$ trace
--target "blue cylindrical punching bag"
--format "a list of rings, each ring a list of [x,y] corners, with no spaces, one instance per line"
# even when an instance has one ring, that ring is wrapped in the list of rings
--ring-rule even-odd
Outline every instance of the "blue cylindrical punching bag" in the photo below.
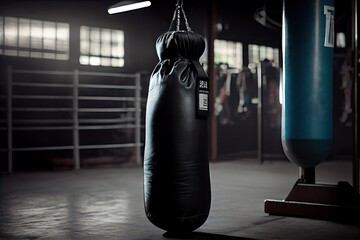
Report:
[[[328,154],[331,148],[332,136],[332,80],[333,58],[334,32],[334,5],[333,0],[284,0],[283,11],[283,26],[282,30],[283,56],[283,97],[282,130],[282,143],[284,151],[290,161],[303,168],[313,168],[321,162]]]
[[[198,61],[205,49],[205,42],[202,36],[191,31],[187,24],[187,31],[178,30],[180,23],[175,21],[180,19],[180,11],[185,15],[181,6],[177,4],[177,10],[169,31],[163,34],[157,39],[156,48],[160,60],[151,76],[147,101],[144,164],[144,201],[146,216],[152,223],[158,227],[171,232],[187,232],[192,231],[201,226],[206,220],[209,214],[211,197],[210,190],[208,148],[208,105],[209,85],[207,75]]]

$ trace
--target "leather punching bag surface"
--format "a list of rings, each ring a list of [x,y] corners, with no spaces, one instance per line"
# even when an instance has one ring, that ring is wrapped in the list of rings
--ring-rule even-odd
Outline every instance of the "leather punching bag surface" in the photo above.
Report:
[[[303,168],[313,168],[323,160],[330,153],[332,138],[332,81],[334,32],[334,5],[333,0],[304,0],[300,1],[288,0],[284,0],[283,23],[283,61],[284,81],[282,125],[282,142],[284,151],[289,159],[294,163]]]
[[[163,34],[157,39],[156,48],[160,61],[154,69],[150,79],[146,115],[146,128],[144,162],[144,202],[146,215],[153,224],[162,229],[173,232],[181,232],[192,231],[201,226],[206,220],[209,214],[211,197],[210,188],[208,149],[208,103],[209,85],[207,76],[199,62],[200,57],[205,49],[205,42],[202,36],[191,31],[188,25],[181,5],[178,4],[170,30]],[[175,21],[179,19],[181,9],[186,22],[187,31],[179,31],[179,25]]]

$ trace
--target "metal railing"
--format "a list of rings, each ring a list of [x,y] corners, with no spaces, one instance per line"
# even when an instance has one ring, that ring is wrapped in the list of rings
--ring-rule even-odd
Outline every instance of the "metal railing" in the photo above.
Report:
[[[0,151],[7,152],[8,172],[13,172],[13,153],[19,151],[73,150],[74,168],[80,170],[80,150],[86,149],[126,148],[131,147],[135,148],[134,156],[137,164],[141,163],[141,116],[141,73],[132,74],[93,72],[75,70],[71,71],[48,71],[26,70],[17,70],[7,65],[6,74],[6,94],[0,97],[6,100],[6,107],[0,108],[0,111],[6,112],[6,120],[1,120],[2,126],[0,131],[7,131],[7,146],[3,147]],[[35,131],[72,131],[72,144],[59,144],[55,146],[19,147],[14,147],[14,132],[22,132]],[[109,130],[112,129],[134,129],[133,142],[96,144],[80,144],[79,131],[96,130]],[[40,100],[44,102],[59,101],[71,103],[66,106],[36,106],[35,102]],[[39,114],[43,114],[41,118],[31,117],[14,117],[14,114]],[[108,107],[100,102],[122,103],[123,106]],[[120,91],[124,89],[124,96],[119,96],[112,91]],[[97,94],[87,94],[81,93],[89,89]],[[55,117],[51,115],[60,113],[68,117]],[[55,77],[66,79],[61,81],[52,81]],[[24,107],[20,104],[14,105],[14,101],[22,101]],[[93,102],[85,107],[80,104],[85,102]],[[28,89],[25,91],[14,91],[18,88]],[[127,84],[118,83],[123,79]],[[116,84],[112,83],[108,79],[115,80]],[[113,114],[105,117],[100,114]],[[33,80],[40,77],[41,81]],[[106,94],[109,90],[111,94]]]

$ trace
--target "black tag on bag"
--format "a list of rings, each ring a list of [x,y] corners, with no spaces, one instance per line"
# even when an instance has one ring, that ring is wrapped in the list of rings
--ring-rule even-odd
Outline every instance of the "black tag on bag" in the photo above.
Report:
[[[209,107],[209,83],[208,78],[204,79],[197,79],[197,83],[196,100],[197,98],[196,107],[196,113],[197,117],[208,117]]]
[[[196,102],[195,107],[196,105],[196,116],[200,118],[207,118],[209,115],[209,92],[210,94],[209,87],[209,80],[204,70],[198,61],[193,61],[193,64],[195,68],[197,73],[196,86],[196,97],[195,95]]]

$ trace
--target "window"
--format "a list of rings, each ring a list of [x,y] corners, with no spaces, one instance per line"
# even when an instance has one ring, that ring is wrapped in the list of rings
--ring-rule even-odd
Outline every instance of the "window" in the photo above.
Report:
[[[215,64],[218,64],[223,63],[228,64],[228,66],[232,68],[241,69],[243,64],[243,60],[242,43],[240,42],[235,42],[223,40],[219,40],[217,38],[214,42],[214,53],[215,55],[214,60]]]
[[[81,26],[80,31],[80,56],[79,60],[80,64],[87,65],[97,66],[101,66],[124,67],[124,35],[123,31],[110,29],[100,28],[85,26]]]
[[[31,19],[10,17],[0,17],[0,55],[24,57],[41,58],[63,60],[69,60],[69,24],[65,23],[52,22],[48,21],[43,21]]]
[[[272,61],[274,65],[278,65],[279,63],[279,49],[277,48],[273,48],[265,46],[261,46],[254,44],[249,44],[248,50],[249,52],[249,63],[248,67],[251,69],[255,69],[256,68],[256,64],[265,59]]]
[[[260,55],[259,46],[254,44],[249,44],[249,64],[252,63],[256,63],[260,62]]]

